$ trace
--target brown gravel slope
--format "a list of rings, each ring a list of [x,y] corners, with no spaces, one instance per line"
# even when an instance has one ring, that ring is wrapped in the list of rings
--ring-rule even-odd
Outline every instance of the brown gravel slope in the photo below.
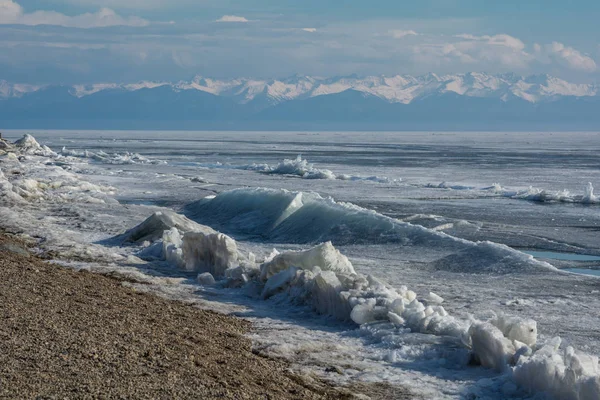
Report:
[[[280,361],[262,358],[252,353],[250,341],[241,335],[249,329],[249,324],[239,319],[200,310],[183,304],[136,292],[114,279],[85,272],[79,272],[45,263],[35,257],[19,254],[18,246],[0,235],[0,399],[59,398],[106,398],[201,399],[220,398],[243,399],[295,399],[346,398],[350,396],[316,381],[309,381],[289,372],[286,365]]]

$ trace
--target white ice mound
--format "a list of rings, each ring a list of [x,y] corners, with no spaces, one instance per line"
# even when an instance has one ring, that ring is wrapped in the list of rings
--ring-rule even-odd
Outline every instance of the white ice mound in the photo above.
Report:
[[[516,351],[513,343],[503,335],[502,331],[490,323],[486,322],[475,322],[469,329],[469,334],[471,341],[471,346],[475,357],[483,366],[494,369],[498,371],[503,371],[507,369]]]
[[[502,332],[505,337],[511,340],[515,340],[532,348],[537,342],[537,325],[536,321],[529,319],[524,319],[503,315],[499,315],[490,321],[495,326]]]
[[[430,303],[429,307],[417,300],[415,293],[405,288],[395,289],[374,277],[357,274],[348,259],[336,250],[331,243],[327,242],[305,251],[287,252],[275,255],[261,266],[261,281],[265,282],[262,297],[268,298],[278,294],[284,294],[294,302],[311,305],[317,312],[343,320],[350,320],[360,325],[376,321],[389,322],[417,332],[453,336],[458,338],[466,334],[469,324],[465,321],[460,321],[449,315],[439,304],[443,299],[432,293],[427,297]]]
[[[367,177],[344,174],[336,174],[327,169],[320,169],[315,167],[305,159],[299,155],[294,159],[285,159],[277,165],[261,164],[253,164],[243,167],[243,169],[269,174],[298,176],[304,179],[328,179],[332,180],[336,179],[340,180],[361,181],[384,183],[392,183],[398,180],[383,177],[373,176]]]
[[[1,198],[8,203],[18,203],[23,201],[22,197],[15,192],[13,185],[6,177],[0,168],[0,198]]]
[[[156,212],[146,219],[145,221],[117,237],[121,243],[141,243],[145,241],[153,242],[163,237],[163,233],[173,228],[177,228],[178,231],[184,233],[192,231],[200,231],[210,233],[217,233],[213,229],[199,224],[183,216],[171,211],[165,210]]]
[[[228,269],[238,266],[239,262],[239,257],[236,242],[231,238],[223,234],[216,232],[212,233],[202,232],[188,232],[183,236],[182,251],[186,271],[196,271],[201,273],[208,272],[215,277],[223,277]]]
[[[556,399],[575,400],[593,400],[600,399],[600,370],[598,362],[598,357],[578,352],[569,346],[560,351],[561,338],[554,338],[532,355],[520,357],[516,366],[513,371],[513,377],[518,384],[532,392],[544,392]]]
[[[267,164],[253,164],[246,167],[246,169],[270,174],[291,175],[299,176],[305,179],[336,179],[336,175],[330,170],[323,170],[315,168],[312,164],[298,155],[296,159],[293,160],[289,159],[284,159],[282,162],[275,166],[271,166]]]
[[[281,253],[277,255],[271,260],[261,265],[261,279],[266,280],[278,273],[291,267],[306,270],[314,270],[314,267],[318,267],[324,271],[331,271],[342,274],[355,274],[355,271],[350,261],[333,246],[331,242],[326,242],[310,249],[303,251]]]
[[[41,146],[32,135],[26,134],[20,139],[13,143],[19,152],[26,154],[42,156],[47,157],[55,157],[58,155],[46,146]]]

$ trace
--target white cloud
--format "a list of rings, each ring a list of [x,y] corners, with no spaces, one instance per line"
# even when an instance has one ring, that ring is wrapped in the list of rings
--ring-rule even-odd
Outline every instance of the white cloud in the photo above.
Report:
[[[107,7],[115,9],[127,9],[132,10],[169,8],[173,6],[182,7],[192,5],[199,2],[199,0],[179,0],[175,1],[171,0],[61,0],[64,2],[72,4],[80,7],[84,5],[99,7]]]
[[[317,32],[317,29],[315,28],[302,28],[302,30],[308,32],[312,33]]]
[[[525,44],[517,38],[504,34],[489,36],[478,36],[467,34],[456,35],[450,39],[443,37],[433,37],[435,39],[413,47],[414,59],[420,62],[440,65],[457,63],[462,64],[479,64],[499,66],[508,68],[519,69],[526,68],[533,58],[525,49]]]
[[[399,39],[403,38],[407,36],[415,36],[419,35],[413,30],[392,30],[390,31],[389,32],[390,36],[395,37],[393,38]]]
[[[534,49],[537,55],[542,57],[542,61],[553,61],[563,66],[573,70],[588,72],[593,72],[597,70],[597,63],[590,57],[573,48],[558,42],[554,42],[545,46],[536,45]]]
[[[225,15],[215,21],[218,22],[231,22],[246,23],[250,21],[244,17],[232,15]]]
[[[474,41],[482,42],[491,45],[503,46],[517,50],[522,50],[525,48],[525,44],[520,40],[516,38],[506,34],[500,34],[492,36],[485,35],[483,36],[479,36],[467,34],[461,34],[459,35],[455,35],[455,37],[467,40]]]
[[[122,17],[109,8],[103,8],[94,13],[86,13],[74,16],[68,16],[64,14],[53,11],[35,11],[31,13],[25,13],[22,7],[17,3],[12,0],[0,0],[0,24],[39,25],[54,25],[67,27],[84,28],[89,28],[115,26],[132,26],[139,27],[149,25],[148,21],[138,17]]]

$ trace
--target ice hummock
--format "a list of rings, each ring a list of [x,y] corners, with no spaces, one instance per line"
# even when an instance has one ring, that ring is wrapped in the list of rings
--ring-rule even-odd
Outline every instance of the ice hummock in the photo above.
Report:
[[[67,149],[64,145],[59,156],[66,157],[81,158],[95,161],[106,164],[119,165],[142,164],[166,164],[166,162],[162,160],[158,160],[150,159],[141,155],[138,153],[127,152],[123,153],[108,153],[101,150],[94,152],[86,150],[80,150]]]
[[[33,203],[37,202],[60,203],[112,203],[116,201],[109,196],[114,193],[114,188],[95,184],[81,179],[79,175],[54,164],[54,162],[59,156],[48,147],[40,145],[33,136],[27,134],[7,148],[8,152],[2,161],[2,168],[9,174],[0,171],[0,196],[10,203]]]
[[[20,153],[27,154],[48,157],[55,157],[58,155],[48,147],[40,145],[37,141],[33,136],[29,134],[25,134],[22,138],[14,142],[14,145]]]
[[[176,227],[179,232],[185,233],[192,231],[203,231],[209,233],[217,233],[213,229],[199,224],[181,215],[169,210],[162,210],[154,213],[140,224],[115,238],[119,243],[142,243],[145,241],[153,242],[163,237],[164,232]]]
[[[387,335],[405,335],[410,332],[451,337],[472,353],[474,360],[483,366],[507,374],[522,387],[533,392],[545,392],[555,397],[576,400],[597,399],[600,392],[600,368],[596,357],[575,351],[572,347],[560,348],[560,339],[554,339],[539,345],[536,321],[515,316],[499,315],[487,320],[461,319],[450,315],[441,305],[445,300],[432,292],[421,298],[406,287],[394,288],[373,276],[356,273],[350,261],[329,242],[301,251],[275,252],[264,260],[258,274],[254,267],[244,266],[233,239],[218,233],[188,231],[181,239],[175,227],[163,232],[162,241],[167,243],[182,260],[174,260],[173,266],[199,271],[198,282],[205,285],[215,285],[215,278],[225,283],[237,278],[242,285],[259,285],[261,299],[288,299],[291,303],[309,305],[318,313],[365,326],[375,335],[381,329]],[[254,270],[253,274],[245,272]]]
[[[270,260],[265,262],[261,267],[261,279],[266,280],[279,272],[292,267],[297,267],[301,269],[311,269],[316,266],[325,271],[331,271],[344,274],[355,274],[354,269],[348,258],[335,249],[331,242],[326,242],[305,251],[287,252],[275,256]]]
[[[448,271],[481,273],[486,272],[504,273],[531,270],[555,270],[551,265],[537,260],[530,256],[503,245],[490,242],[477,243],[457,238],[435,230],[401,221],[349,203],[337,202],[330,198],[324,198],[315,193],[297,192],[259,188],[248,189],[244,188],[219,193],[218,195],[189,204],[184,210],[187,216],[200,223],[209,225],[234,236],[248,238],[257,238],[279,243],[312,244],[330,241],[334,244],[370,244],[395,243],[406,246],[426,246],[439,250],[444,249],[449,255],[434,266],[439,269]]]
[[[367,181],[381,183],[394,183],[400,181],[397,179],[391,179],[386,177],[372,176],[367,177],[354,175],[342,174],[336,174],[330,170],[317,168],[311,163],[310,163],[299,154],[295,159],[285,159],[277,165],[261,164],[250,164],[241,168],[244,169],[268,174],[296,176],[306,179],[320,179],[362,181]]]
[[[207,226],[201,225],[183,216],[171,211],[166,210],[156,212],[140,224],[113,239],[123,244],[147,244],[145,248],[140,252],[140,256],[147,259],[157,258],[165,260],[178,267],[186,270],[202,273],[208,272],[215,277],[223,277],[227,269],[237,266],[240,258],[235,241],[229,237]]]
[[[245,188],[231,190],[187,205],[184,210],[185,215],[198,222],[212,226],[227,233],[251,237],[256,237],[275,242],[300,243],[316,243],[332,240],[335,244],[348,243],[394,243],[411,244],[431,242],[441,246],[451,246],[460,245],[463,241],[447,235],[391,218],[349,203],[337,202],[330,198],[325,198],[316,193],[258,188]]]
[[[425,188],[444,189],[458,191],[466,191],[477,195],[486,196],[490,193],[504,197],[517,200],[523,200],[540,203],[569,203],[596,204],[599,202],[597,196],[593,194],[594,189],[592,183],[589,183],[584,187],[583,194],[576,194],[572,193],[568,190],[549,190],[530,186],[525,189],[509,189],[502,187],[498,182],[488,187],[479,188],[474,186],[470,186],[457,184],[450,184],[443,182],[439,184],[428,184],[424,185]]]

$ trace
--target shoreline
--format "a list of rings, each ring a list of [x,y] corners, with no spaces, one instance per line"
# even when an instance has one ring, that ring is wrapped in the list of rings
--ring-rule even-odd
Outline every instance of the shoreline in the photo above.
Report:
[[[252,330],[251,324],[241,318],[211,312],[151,294],[138,292],[123,278],[75,270],[46,262],[28,251],[26,243],[0,232],[0,315],[3,322],[0,329],[0,398],[119,398],[204,398],[333,399],[386,398],[407,399],[416,398],[402,388],[381,384],[358,384],[348,388],[335,387],[317,378],[292,372],[287,362],[254,354],[251,341],[243,335]]]

